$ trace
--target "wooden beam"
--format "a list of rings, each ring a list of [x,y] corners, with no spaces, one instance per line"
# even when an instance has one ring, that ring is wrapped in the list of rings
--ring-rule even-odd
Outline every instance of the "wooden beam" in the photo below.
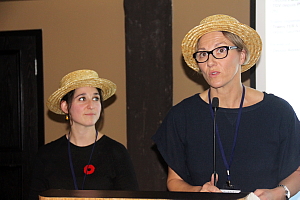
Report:
[[[160,155],[157,151],[151,138],[155,133],[160,124],[172,105],[172,43],[172,0],[124,0],[125,20],[126,48],[126,84],[127,106],[127,147],[132,158],[139,183],[140,190],[166,190],[166,166]]]

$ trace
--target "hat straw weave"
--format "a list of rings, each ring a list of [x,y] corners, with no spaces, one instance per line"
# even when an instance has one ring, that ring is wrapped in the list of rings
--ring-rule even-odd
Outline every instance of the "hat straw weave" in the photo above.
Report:
[[[46,104],[48,108],[48,109],[57,114],[65,114],[61,109],[60,104],[63,97],[69,92],[78,88],[83,87],[93,87],[101,89],[102,93],[103,100],[105,100],[112,96],[116,91],[116,84],[115,84],[109,80],[101,78],[100,79],[96,71],[90,70],[77,70],[66,75],[62,78],[60,82],[60,86],[48,99]]]
[[[189,67],[198,72],[200,71],[198,65],[193,57],[193,55],[196,51],[197,44],[199,40],[204,34],[216,31],[224,31],[232,33],[240,37],[248,48],[250,56],[249,62],[244,64],[241,68],[241,72],[247,71],[249,69],[257,62],[260,56],[262,48],[262,42],[260,37],[256,31],[250,27],[245,24],[240,23],[239,21],[232,17],[227,15],[223,15],[219,14],[220,15],[213,15],[206,18],[201,21],[199,25],[191,29],[185,36],[182,42],[182,53],[185,61]]]

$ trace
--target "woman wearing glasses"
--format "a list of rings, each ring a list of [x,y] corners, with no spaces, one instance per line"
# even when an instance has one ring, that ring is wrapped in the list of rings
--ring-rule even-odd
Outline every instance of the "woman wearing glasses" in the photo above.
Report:
[[[170,191],[221,192],[235,191],[253,192],[261,199],[285,199],[295,194],[300,188],[300,130],[299,121],[292,107],[284,100],[274,95],[259,91],[243,85],[241,79],[241,73],[251,68],[259,59],[262,47],[261,39],[255,30],[231,17],[226,15],[213,15],[202,20],[199,25],[189,31],[182,42],[182,52],[187,65],[196,71],[202,74],[209,85],[209,89],[184,100],[171,109],[153,138],[159,150],[169,167],[167,185]]]

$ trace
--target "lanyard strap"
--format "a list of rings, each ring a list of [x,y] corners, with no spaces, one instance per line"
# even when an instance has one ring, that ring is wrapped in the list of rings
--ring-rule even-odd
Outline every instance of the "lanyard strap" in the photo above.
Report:
[[[70,167],[72,173],[73,181],[75,189],[76,190],[78,190],[77,180],[75,174],[74,168],[73,165],[71,152],[70,145],[70,133],[69,131],[68,140],[68,151]],[[96,136],[95,141],[93,145],[92,149],[88,163],[86,171],[84,171],[85,175],[84,174],[84,179],[82,185],[82,189],[83,191],[85,181],[86,179],[87,172],[90,164],[91,160],[94,150],[97,139],[98,133],[97,129],[96,132]]]
[[[235,131],[234,139],[231,153],[229,162],[227,161],[224,150],[221,140],[217,124],[216,126],[216,130],[218,141],[220,151],[222,156],[223,162],[226,168],[227,175],[227,179],[229,182],[230,184],[230,167],[232,163],[234,153],[236,145],[236,143],[240,121],[242,112],[243,104],[245,96],[245,88],[243,84],[243,90],[239,108],[237,121]],[[210,94],[210,90],[209,88],[208,94],[209,102],[209,106],[212,118],[214,119],[214,112],[212,106]]]

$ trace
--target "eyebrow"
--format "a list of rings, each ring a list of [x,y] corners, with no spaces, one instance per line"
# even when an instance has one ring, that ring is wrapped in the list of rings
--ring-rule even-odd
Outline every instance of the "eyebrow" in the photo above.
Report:
[[[76,98],[78,97],[87,95],[87,93],[80,93],[82,94],[79,94],[76,96],[73,97]],[[101,95],[97,92],[92,95],[100,96]]]
[[[217,48],[224,45],[230,45],[228,44],[224,41],[225,42],[221,42],[216,44],[215,45],[213,49]],[[204,48],[200,48],[196,51],[202,50],[200,51],[209,51]]]

